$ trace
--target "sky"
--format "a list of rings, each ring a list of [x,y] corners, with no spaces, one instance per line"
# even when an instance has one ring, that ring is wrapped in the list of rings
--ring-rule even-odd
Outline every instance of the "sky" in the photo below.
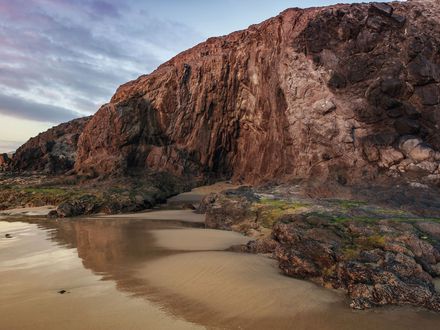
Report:
[[[45,130],[62,122],[95,113],[101,105],[109,101],[118,86],[143,74],[151,72],[159,65],[182,51],[199,43],[210,37],[223,35],[242,29],[271,17],[290,7],[322,6],[345,1],[243,0],[219,0],[215,1],[199,0],[0,0],[0,152],[12,151],[32,137]]]

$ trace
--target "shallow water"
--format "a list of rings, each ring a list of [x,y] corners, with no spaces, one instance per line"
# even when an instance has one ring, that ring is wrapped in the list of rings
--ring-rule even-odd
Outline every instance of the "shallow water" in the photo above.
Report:
[[[28,219],[24,221],[0,220],[0,329],[188,329],[201,328],[248,329],[440,329],[440,315],[410,308],[388,308],[357,312],[350,310],[342,293],[320,288],[311,283],[280,276],[274,261],[264,257],[223,251],[232,245],[245,243],[248,239],[232,232],[205,230],[200,223],[179,221],[179,213],[150,212],[147,219],[131,217],[64,220]],[[185,210],[180,219],[187,219],[190,214]],[[6,233],[12,234],[12,238],[5,238]],[[59,290],[67,290],[63,295]]]

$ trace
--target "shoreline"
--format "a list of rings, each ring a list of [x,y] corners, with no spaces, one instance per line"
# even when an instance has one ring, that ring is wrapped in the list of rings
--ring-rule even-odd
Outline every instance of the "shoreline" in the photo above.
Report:
[[[0,244],[5,244],[22,256],[3,250],[4,255],[13,260],[5,264],[0,247],[0,264],[16,270],[8,274],[8,287],[13,288],[16,279],[21,283],[28,276],[32,276],[33,281],[47,282],[49,272],[51,281],[41,286],[51,289],[42,293],[35,291],[35,296],[46,302],[36,305],[32,303],[20,308],[21,313],[25,310],[30,320],[37,309],[41,313],[47,307],[60,305],[59,313],[50,320],[45,319],[48,325],[59,325],[60,318],[69,317],[73,328],[75,324],[84,324],[84,319],[66,313],[67,304],[72,307],[79,302],[86,309],[90,302],[95,306],[87,314],[93,324],[108,313],[113,313],[115,307],[122,303],[131,309],[116,307],[127,314],[117,322],[112,315],[107,317],[105,323],[116,328],[124,322],[133,324],[133,328],[145,328],[145,324],[155,324],[158,329],[169,327],[179,329],[200,325],[208,327],[255,329],[288,329],[293,321],[300,330],[314,326],[323,330],[348,329],[360,323],[365,324],[361,329],[371,329],[380,326],[393,330],[413,328],[416,324],[423,325],[425,329],[436,329],[439,315],[406,307],[385,308],[355,314],[348,307],[343,292],[323,288],[313,282],[289,278],[280,273],[276,261],[265,256],[223,251],[229,245],[243,244],[251,238],[229,231],[209,230],[187,227],[174,221],[109,218],[78,218],[73,220],[56,221],[52,219],[37,221],[30,217],[23,220],[34,222],[38,225],[11,222],[9,226],[20,224],[13,240],[0,240]],[[3,304],[0,297],[0,310],[5,310],[6,306],[19,306],[27,301]],[[140,317],[143,304],[157,306],[152,309],[148,307],[147,315]],[[17,288],[23,297],[27,297],[29,291],[20,284]],[[27,259],[26,246],[32,247],[32,259]],[[9,296],[7,287],[2,287],[3,299]],[[20,324],[18,319],[6,319],[13,324]],[[56,292],[64,288],[68,293],[61,295]],[[78,268],[65,267],[73,262]],[[23,268],[23,259],[31,271]],[[153,312],[158,305],[162,312]],[[119,293],[114,293],[112,282]],[[80,268],[92,273],[87,275]],[[63,268],[69,271],[65,277]],[[0,278],[4,279],[4,273],[0,272]],[[21,267],[20,276],[16,273]]]
[[[45,216],[49,215],[50,212],[56,210],[57,207],[52,205],[44,205],[46,206],[34,207],[25,207],[19,208],[7,209],[0,211],[0,216],[25,216],[38,217]]]
[[[282,273],[288,276],[310,280],[321,286],[343,290],[352,298],[351,307],[357,309],[373,308],[391,304],[410,304],[436,310],[440,308],[437,285],[424,274],[416,271],[417,265],[409,259],[405,259],[406,267],[411,266],[418,283],[426,283],[418,287],[419,292],[406,300],[397,295],[388,300],[380,301],[374,298],[385,294],[376,292],[377,288],[352,279],[347,280],[347,276],[357,277],[358,272],[366,272],[375,278],[370,282],[382,285],[384,291],[390,290],[379,274],[384,271],[383,266],[378,266],[374,269],[364,269],[364,265],[384,258],[384,253],[395,262],[405,257],[405,247],[387,241],[393,234],[376,232],[375,222],[367,222],[373,229],[365,227],[365,218],[360,212],[367,212],[374,217],[386,216],[385,221],[391,221],[398,216],[403,219],[393,225],[386,222],[377,221],[391,233],[406,231],[405,224],[415,216],[399,210],[387,209],[364,202],[353,200],[317,200],[302,197],[297,191],[286,192],[283,187],[261,188],[242,187],[223,182],[208,186],[203,186],[173,197],[159,208],[139,212],[107,215],[103,214],[93,215],[95,219],[111,219],[167,221],[176,224],[186,222],[204,226],[209,229],[219,229],[241,233],[247,237],[246,241],[231,247],[229,250],[259,254],[277,260]],[[45,207],[12,209],[2,213],[12,217],[24,216],[37,218],[54,211],[54,205]],[[354,242],[352,238],[349,246],[336,236],[347,237],[348,233],[338,231],[345,226],[365,237]],[[440,251],[437,265],[425,254],[430,253],[425,246],[423,256],[425,264],[433,264],[431,276],[435,277],[436,268],[440,272]],[[312,245],[308,247],[287,237],[292,234],[305,237]],[[397,278],[401,286],[397,290],[410,290],[405,281],[409,283],[415,279],[402,279],[398,272]],[[423,230],[433,230],[435,236],[436,224],[425,226],[426,222],[422,219]],[[406,235],[401,239],[419,242],[420,238]],[[177,241],[184,231],[175,231],[172,240]],[[316,234],[309,235],[308,231],[319,233],[322,239],[317,239]],[[432,300],[417,300],[424,296],[432,296]],[[347,281],[354,281],[357,289],[353,289]],[[290,248],[300,252],[295,255],[291,255]],[[353,269],[349,262],[354,262],[357,268]],[[330,218],[333,214],[337,215],[336,221]],[[295,224],[309,228],[305,231]],[[325,215],[323,209],[330,214]],[[424,242],[416,244],[428,244]]]

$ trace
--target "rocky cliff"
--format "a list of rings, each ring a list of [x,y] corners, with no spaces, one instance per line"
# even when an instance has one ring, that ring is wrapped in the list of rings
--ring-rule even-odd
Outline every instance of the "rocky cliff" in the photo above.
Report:
[[[440,5],[435,1],[409,1],[403,2],[343,5],[305,9],[288,9],[276,17],[227,36],[210,39],[168,61],[153,72],[121,86],[108,104],[104,105],[86,125],[79,139],[75,169],[80,174],[123,174],[132,171],[166,171],[175,175],[227,177],[251,183],[258,183],[270,180],[285,181],[295,178],[319,178],[323,180],[336,180],[342,184],[373,180],[380,175],[424,178],[431,182],[439,179],[440,137],[438,133],[440,102]],[[37,157],[50,158],[53,152],[38,143],[40,137],[18,150],[16,168],[23,169],[32,167],[28,159]],[[66,165],[54,166],[48,161],[37,168],[57,171],[69,168],[74,160],[70,157]]]
[[[289,9],[272,19],[224,37],[213,38],[177,56],[149,75],[143,76],[120,87],[109,104],[104,105],[88,124],[80,138],[75,169],[79,172],[116,173],[136,169],[165,170],[175,174],[231,176],[252,183],[275,179],[282,181],[297,177],[335,179],[342,183],[373,179],[381,173],[396,176],[411,174],[437,179],[440,142],[438,131],[440,102],[440,43],[439,4],[413,1],[384,4],[358,4],[306,9]]]
[[[48,130],[31,139],[18,149],[14,155],[11,167],[16,171],[33,171],[49,173],[63,173],[72,169],[76,159],[76,153],[79,136],[90,119],[90,117],[81,118],[59,125]]]

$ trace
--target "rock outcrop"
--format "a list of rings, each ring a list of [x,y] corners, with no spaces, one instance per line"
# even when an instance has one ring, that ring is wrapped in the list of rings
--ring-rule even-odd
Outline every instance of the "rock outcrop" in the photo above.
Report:
[[[302,278],[311,278],[327,286],[344,289],[352,300],[351,308],[362,309],[391,304],[408,304],[440,311],[440,295],[435,288],[432,277],[440,277],[440,260],[439,241],[434,239],[430,240],[431,236],[409,223],[401,223],[390,221],[380,221],[375,224],[371,224],[355,221],[339,224],[311,215],[313,216],[287,216],[280,219],[273,229],[273,239],[279,244],[275,250],[275,254],[282,272],[290,276]],[[435,230],[440,229],[440,223],[428,223]]]
[[[341,185],[372,180],[380,176],[422,178],[430,183],[439,181],[440,141],[438,130],[440,122],[440,4],[436,1],[408,1],[402,2],[343,5],[305,9],[288,9],[276,17],[227,36],[210,39],[164,63],[156,71],[121,86],[108,104],[104,105],[91,119],[82,119],[59,126],[32,139],[17,151],[13,169],[63,172],[74,167],[77,173],[104,176],[134,172],[167,172],[178,176],[227,178],[250,183],[269,181],[286,181],[297,177],[338,181]]]
[[[320,8],[287,10],[276,17],[225,37],[213,38],[175,57],[152,73],[121,86],[108,104],[104,105],[87,125],[79,140],[78,158],[74,168],[80,173],[114,174],[134,170],[166,171],[179,175],[230,177],[252,183],[274,180],[281,181],[299,177],[336,180],[343,184],[373,179],[379,175],[424,177],[432,181],[439,179],[440,137],[438,133],[440,101],[440,44],[439,3],[410,1],[404,2],[342,5]]]
[[[13,171],[31,171],[49,173],[65,173],[73,168],[76,158],[76,154],[79,137],[91,117],[86,117],[73,120],[69,122],[61,124],[46,131],[31,139],[18,149],[14,155],[11,167]]]
[[[268,254],[277,260],[281,271],[288,276],[304,279],[308,279],[326,287],[341,289],[346,292],[351,301],[351,308],[362,309],[386,305],[411,305],[423,307],[440,312],[440,291],[436,289],[432,279],[440,279],[440,227],[439,218],[434,219],[420,218],[400,209],[386,208],[362,201],[344,200],[299,200],[291,194],[281,193],[277,187],[258,191],[250,188],[242,188],[208,196],[203,201],[202,208],[206,213],[205,226],[209,228],[238,231],[257,238],[245,246],[239,247],[239,251]]]
[[[4,154],[0,154],[0,171],[4,171],[8,169],[10,165],[11,161],[11,159],[7,153],[2,153]]]

